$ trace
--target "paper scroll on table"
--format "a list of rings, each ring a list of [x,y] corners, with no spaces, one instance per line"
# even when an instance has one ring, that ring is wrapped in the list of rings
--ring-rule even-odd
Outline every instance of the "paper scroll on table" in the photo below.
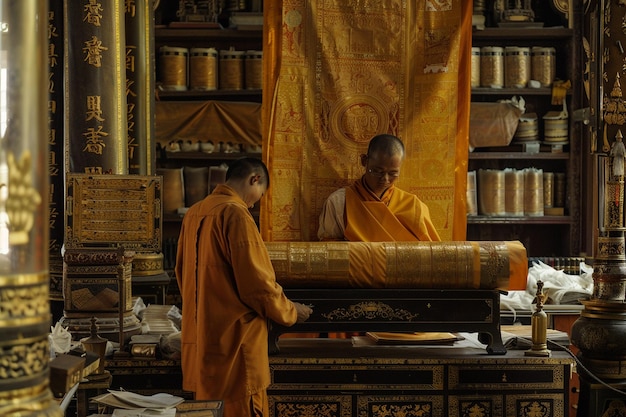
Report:
[[[486,289],[525,290],[528,268],[526,248],[519,241],[487,241],[405,242],[266,242],[278,281],[284,288],[397,288],[460,289]]]

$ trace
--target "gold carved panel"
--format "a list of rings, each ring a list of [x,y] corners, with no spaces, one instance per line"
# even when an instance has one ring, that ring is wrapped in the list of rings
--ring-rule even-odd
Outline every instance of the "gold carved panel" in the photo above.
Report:
[[[357,398],[357,417],[383,417],[392,416],[415,417],[447,417],[447,413],[444,413],[443,405],[444,401],[443,395],[395,395],[391,393],[387,395],[359,395]]]
[[[564,394],[543,394],[538,391],[536,394],[506,395],[506,416],[525,417],[564,417],[565,413],[565,409]]]
[[[350,395],[341,395],[329,394],[327,395],[269,395],[269,401],[270,415],[274,417],[352,417],[352,400]]]
[[[453,395],[448,398],[448,417],[454,417],[481,416],[503,416],[503,398],[499,391],[491,393],[486,392],[481,395]]]
[[[161,205],[161,176],[121,175],[90,175],[69,173],[67,182],[66,223],[65,241],[66,249],[73,249],[107,247],[122,247],[126,249],[149,251],[161,251],[162,222]]]

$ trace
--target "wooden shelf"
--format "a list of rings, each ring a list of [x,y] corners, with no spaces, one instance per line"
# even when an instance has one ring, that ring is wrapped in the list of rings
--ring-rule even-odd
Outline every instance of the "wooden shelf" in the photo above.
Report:
[[[171,152],[165,151],[165,159],[170,160],[235,160],[240,158],[249,157],[260,158],[262,154],[258,153],[232,152],[233,153],[214,152],[210,153],[202,152]]]
[[[243,89],[241,90],[197,90],[175,91],[159,91],[157,94],[158,100],[164,101],[175,100],[185,100],[200,99],[209,100],[232,101],[242,102],[240,101],[262,102],[262,89]]]
[[[555,39],[566,40],[574,36],[574,30],[561,27],[543,27],[541,28],[486,28],[483,30],[474,30],[472,36],[474,40],[490,40],[494,39],[509,40],[527,40],[532,41],[537,40],[554,41]]]
[[[573,220],[571,216],[522,216],[524,217],[516,216],[491,216],[478,215],[474,216],[467,216],[467,224],[501,224],[505,225],[512,224],[542,224],[551,225],[556,224],[567,225],[572,224]]]
[[[164,28],[160,27],[155,29],[155,37],[160,42],[175,41],[177,42],[182,41],[187,43],[191,40],[198,40],[206,42],[213,40],[226,42],[231,41],[233,42],[251,40],[262,40],[263,30],[244,30],[222,29],[196,28]]]
[[[552,160],[569,160],[570,156],[569,152],[546,152],[532,153],[511,151],[509,152],[505,151],[487,152],[478,152],[470,152],[468,158],[471,160],[500,160],[504,159],[527,160],[535,160],[539,159]]]
[[[553,93],[551,88],[495,88],[481,87],[471,88],[471,93],[474,95],[506,95],[504,96],[522,95],[545,96],[549,96]]]

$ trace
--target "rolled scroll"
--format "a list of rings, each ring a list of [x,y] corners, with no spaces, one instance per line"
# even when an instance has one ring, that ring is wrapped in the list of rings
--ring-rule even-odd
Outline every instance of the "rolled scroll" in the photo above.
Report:
[[[270,242],[266,243],[278,282],[285,288],[397,288],[460,289],[486,289],[525,290],[528,270],[528,261],[525,247],[518,241],[474,241],[416,242]]]

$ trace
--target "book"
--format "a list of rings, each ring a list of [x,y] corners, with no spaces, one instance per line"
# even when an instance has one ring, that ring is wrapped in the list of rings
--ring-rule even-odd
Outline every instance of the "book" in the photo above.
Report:
[[[408,333],[394,332],[367,332],[365,335],[374,340],[376,344],[396,345],[430,345],[453,344],[455,341],[462,340],[462,337],[449,332],[412,332]]]

